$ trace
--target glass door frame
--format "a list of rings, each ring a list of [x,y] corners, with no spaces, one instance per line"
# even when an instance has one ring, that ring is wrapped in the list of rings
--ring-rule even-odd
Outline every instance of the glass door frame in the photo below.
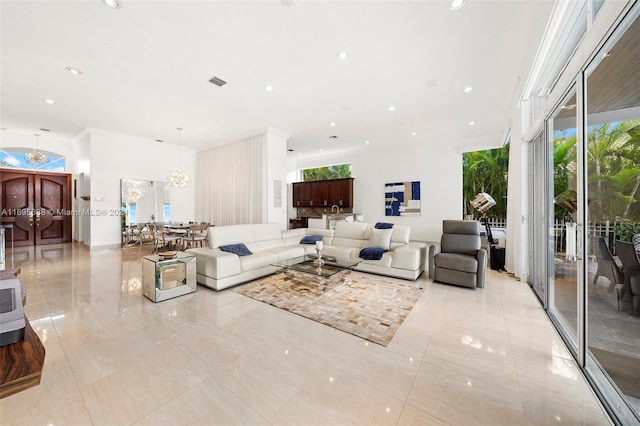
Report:
[[[576,105],[583,105],[583,87],[582,78],[580,74],[566,91],[544,122],[545,144],[545,183],[546,189],[544,203],[546,216],[545,220],[546,228],[546,299],[545,310],[573,356],[583,365],[584,359],[585,336],[584,315],[584,288],[586,280],[584,273],[588,266],[585,260],[585,211],[584,206],[586,190],[585,169],[586,152],[583,146],[584,135],[583,126],[583,121],[581,110],[577,109],[576,120],[576,188],[577,198],[576,227],[576,324],[575,337],[574,332],[563,318],[559,310],[554,309],[555,305],[555,235],[552,231],[555,222],[554,201],[554,173],[555,169],[553,143],[554,145],[554,132],[553,121],[563,107],[572,96],[576,95]]]
[[[529,235],[529,271],[528,282],[544,309],[548,309],[547,248],[547,240],[546,235],[548,227],[546,211],[547,188],[546,183],[547,169],[545,160],[548,156],[546,131],[542,129],[529,144],[528,157],[528,179],[529,209],[528,213]]]

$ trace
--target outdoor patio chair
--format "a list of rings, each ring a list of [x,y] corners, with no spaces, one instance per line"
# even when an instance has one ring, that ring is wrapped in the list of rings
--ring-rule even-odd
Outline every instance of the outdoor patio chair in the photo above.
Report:
[[[633,310],[637,311],[640,306],[640,262],[637,257],[633,243],[616,240],[616,250],[622,262],[622,267],[624,274],[624,281],[622,289],[620,293],[620,298],[622,299],[628,291],[631,296],[633,305]]]
[[[614,259],[604,238],[599,236],[592,236],[592,244],[593,252],[596,257],[598,265],[592,284],[596,285],[599,277],[606,277],[611,283],[609,287],[610,289],[614,288],[616,284],[622,284],[624,279],[623,271]]]

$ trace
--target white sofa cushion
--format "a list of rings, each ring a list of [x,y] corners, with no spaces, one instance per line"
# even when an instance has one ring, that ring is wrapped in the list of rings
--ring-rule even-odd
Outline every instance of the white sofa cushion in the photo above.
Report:
[[[365,238],[365,234],[369,225],[365,223],[353,222],[354,223],[346,222],[337,222],[334,232],[334,236],[331,245],[334,246],[358,248],[362,248]]]
[[[278,261],[282,261],[290,259],[297,257],[301,257],[305,255],[305,248],[298,246],[283,246],[281,247],[277,247],[265,250],[268,252],[276,254],[278,258]]]
[[[254,252],[254,255],[244,256],[239,258],[242,271],[245,272],[271,265],[272,264],[278,262],[278,255],[274,253],[267,251],[262,251],[260,252]]]
[[[359,260],[359,254],[360,248],[349,247],[345,246],[339,246],[334,245],[330,246],[324,246],[322,253],[323,257],[327,256],[331,257],[335,257],[337,259],[350,260],[354,261]]]
[[[254,233],[254,225],[250,224],[244,224],[240,225],[210,227],[208,234],[210,248],[214,249],[224,245],[239,243],[245,243],[249,248],[249,243],[255,242]]]
[[[252,225],[254,229],[254,241],[259,242],[269,240],[282,240],[282,233],[278,225],[274,223],[268,223],[266,224],[256,224]]]
[[[410,241],[410,226],[395,225],[390,229],[392,229],[391,242],[394,243],[408,244]]]

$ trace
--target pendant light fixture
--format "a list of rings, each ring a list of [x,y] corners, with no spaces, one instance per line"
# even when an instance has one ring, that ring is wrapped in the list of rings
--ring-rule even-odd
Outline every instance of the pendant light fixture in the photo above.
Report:
[[[167,180],[170,186],[176,188],[184,188],[188,185],[189,181],[189,175],[185,170],[181,168],[181,136],[182,128],[178,127],[179,151],[178,160],[178,168],[171,170],[167,176]]]
[[[44,164],[47,158],[47,157],[43,152],[39,151],[38,150],[38,139],[40,135],[38,134],[33,134],[36,138],[36,142],[33,151],[26,154],[27,159],[33,164],[36,165],[40,165]]]

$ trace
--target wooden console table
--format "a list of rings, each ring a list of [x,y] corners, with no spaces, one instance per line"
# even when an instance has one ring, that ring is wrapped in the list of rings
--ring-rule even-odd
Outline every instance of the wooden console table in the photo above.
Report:
[[[40,383],[41,375],[45,357],[45,349],[36,333],[25,316],[25,336],[23,341],[0,347],[0,399],[37,385]],[[0,275],[0,279],[4,278],[17,277],[20,271],[19,269],[1,271]],[[26,292],[23,287],[22,301],[23,299],[23,306],[26,299]]]

